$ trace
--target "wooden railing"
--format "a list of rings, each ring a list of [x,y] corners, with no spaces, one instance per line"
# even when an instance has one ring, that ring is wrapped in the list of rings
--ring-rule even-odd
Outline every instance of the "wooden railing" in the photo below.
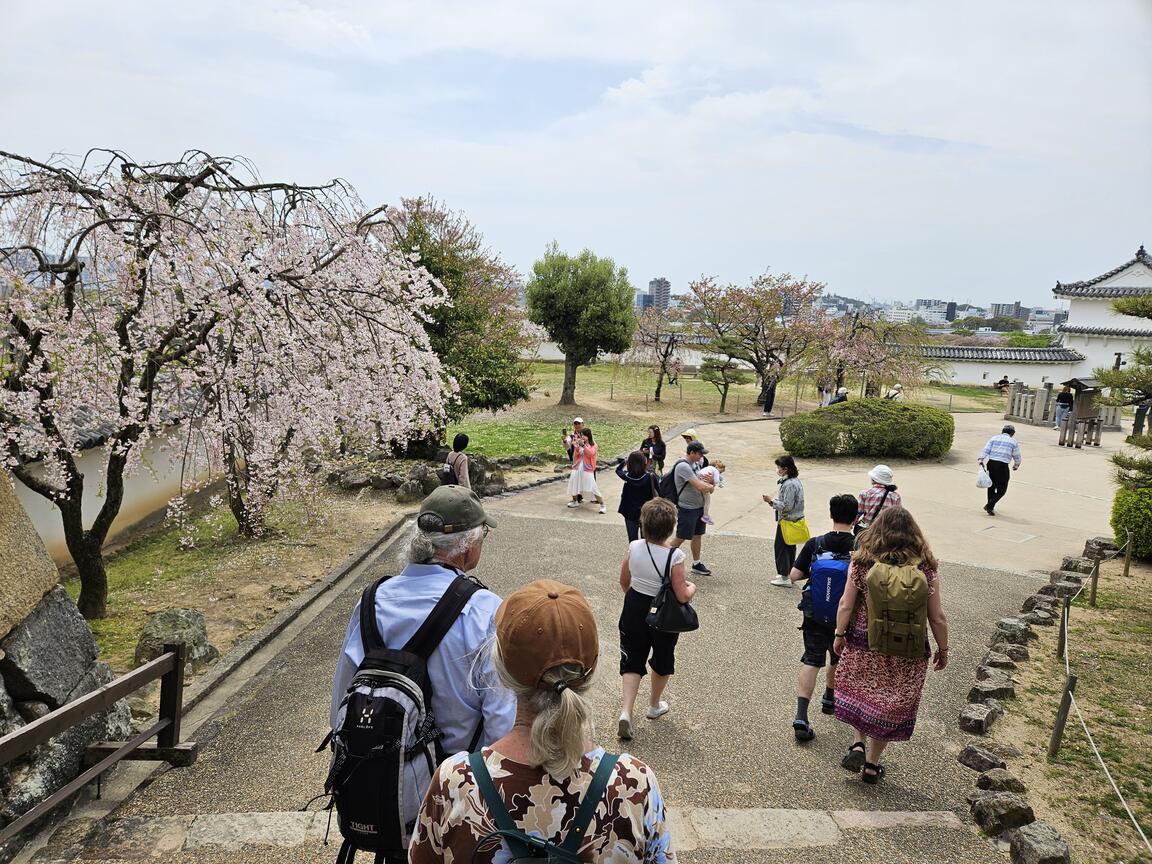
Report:
[[[146,760],[163,761],[178,767],[190,765],[195,761],[198,744],[180,742],[180,734],[186,650],[184,643],[165,644],[163,654],[135,670],[59,708],[0,739],[0,767],[3,767],[59,734],[97,714],[107,712],[120,700],[156,680],[161,680],[159,712],[156,723],[124,742],[98,742],[87,749],[85,761],[90,767],[47,799],[0,830],[0,844],[7,842],[122,760]],[[144,744],[153,737],[157,739],[154,745]]]

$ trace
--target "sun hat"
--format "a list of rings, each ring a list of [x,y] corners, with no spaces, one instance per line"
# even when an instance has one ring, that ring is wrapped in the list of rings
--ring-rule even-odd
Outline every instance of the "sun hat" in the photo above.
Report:
[[[902,385],[898,383],[894,385],[893,389],[898,391],[902,389]]]
[[[894,477],[892,469],[888,466],[884,464],[878,464],[870,471],[868,476],[873,482],[885,485],[891,485],[893,481]]]
[[[681,433],[681,437],[692,439],[697,438],[697,433],[694,428],[690,428],[685,430]]]
[[[846,394],[849,392],[847,387],[841,387],[837,390],[837,394],[841,395]]]
[[[446,534],[457,533],[484,525],[496,528],[496,521],[488,515],[475,492],[468,488],[456,485],[439,486],[424,499],[416,521],[418,529],[425,533],[441,533]]]
[[[578,589],[553,580],[543,579],[531,582],[511,594],[502,602],[495,615],[495,625],[501,660],[509,675],[524,686],[542,689],[541,682],[547,671],[560,665],[573,664],[584,670],[574,681],[585,682],[595,668],[599,652],[598,632],[594,617],[586,599]]]

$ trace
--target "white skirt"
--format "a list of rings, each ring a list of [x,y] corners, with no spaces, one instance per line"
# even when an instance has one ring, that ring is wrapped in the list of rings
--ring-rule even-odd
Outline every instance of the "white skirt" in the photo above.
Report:
[[[568,483],[568,496],[574,496],[581,495],[585,497],[602,497],[593,471],[586,471],[579,468],[573,468]]]

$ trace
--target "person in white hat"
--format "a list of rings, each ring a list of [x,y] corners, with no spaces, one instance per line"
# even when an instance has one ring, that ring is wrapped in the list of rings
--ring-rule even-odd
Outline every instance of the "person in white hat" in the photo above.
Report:
[[[834,397],[830,400],[829,405],[832,405],[847,402],[848,388],[843,386],[838,388]]]
[[[904,401],[906,397],[904,395],[902,385],[897,383],[886,393],[884,398],[887,400],[896,401]]]
[[[878,464],[868,473],[873,485],[858,495],[858,515],[853,532],[858,535],[872,523],[881,511],[889,507],[902,506],[902,500],[893,482],[894,478],[892,469],[884,464]]]
[[[562,445],[567,454],[568,461],[571,463],[574,458],[575,447],[581,437],[581,433],[584,427],[584,422],[582,417],[575,417],[572,422],[572,430],[570,431],[566,428],[562,429]],[[583,495],[581,494],[576,496],[577,503],[582,503],[583,499]]]

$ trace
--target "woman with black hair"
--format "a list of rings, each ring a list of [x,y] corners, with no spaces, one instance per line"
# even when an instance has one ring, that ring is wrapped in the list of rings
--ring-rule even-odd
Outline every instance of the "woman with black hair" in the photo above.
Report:
[[[662,438],[661,431],[658,425],[651,425],[648,430],[648,436],[644,443],[648,452],[650,462],[656,473],[662,473],[666,457],[666,445]]]
[[[804,519],[804,493],[802,485],[798,479],[798,470],[794,458],[788,453],[774,459],[779,477],[778,483],[779,489],[776,497],[766,494],[762,496],[763,500],[773,507],[777,521],[774,546],[775,564],[778,576],[770,583],[777,586],[786,587],[792,584],[789,577],[795,561],[797,549],[796,545],[785,542],[781,525],[782,521],[798,521]]]
[[[452,452],[447,455],[446,464],[451,468],[454,475],[456,484],[471,489],[468,457],[464,452],[469,443],[469,436],[464,433],[458,433],[453,437]]]
[[[646,502],[658,496],[654,476],[647,471],[647,460],[643,452],[638,450],[629,454],[626,461],[619,459],[616,466],[616,474],[623,482],[620,504],[617,510],[624,518],[629,543],[639,539],[641,509]]]

